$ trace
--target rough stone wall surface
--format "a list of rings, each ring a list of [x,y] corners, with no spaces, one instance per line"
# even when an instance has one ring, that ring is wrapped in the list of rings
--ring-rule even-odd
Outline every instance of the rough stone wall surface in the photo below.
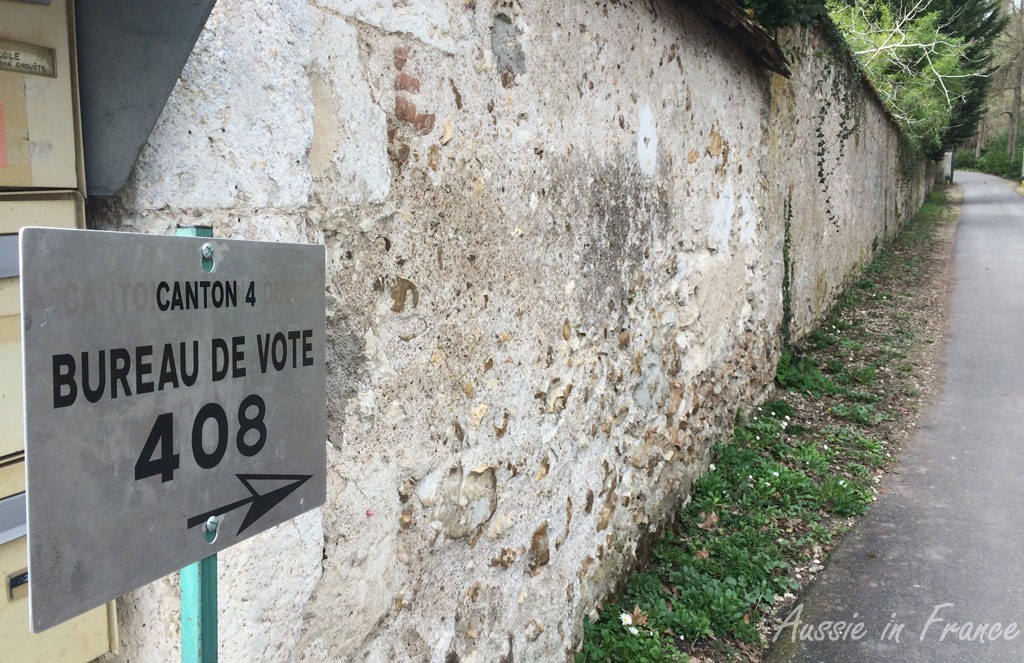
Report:
[[[873,243],[919,205],[927,179],[872,96],[855,84],[856,131],[833,143],[846,125],[823,57],[828,42],[815,33],[790,33],[795,73],[791,81],[766,73],[699,16],[673,1],[523,3],[512,0],[292,0],[219,2],[125,190],[115,199],[91,202],[92,227],[168,234],[175,225],[210,224],[217,236],[325,243],[328,263],[328,498],[325,506],[221,554],[221,658],[226,661],[560,660],[571,654],[581,635],[581,622],[635,559],[638,543],[664,520],[709,462],[710,445],[727,435],[737,407],[757,401],[771,385],[786,308],[795,334],[807,331],[854,268],[869,259]],[[177,580],[170,577],[119,600],[122,661],[166,661],[178,658]],[[783,274],[788,268],[792,294],[784,305]]]
[[[934,179],[935,165],[917,158],[901,139],[872,90],[835,55],[839,47],[820,33],[800,30],[782,36],[791,58],[795,76],[788,80],[776,77],[770,82],[771,102],[768,146],[774,205],[782,200],[782,207],[774,210],[788,224],[792,315],[791,330],[795,338],[810,332],[854,271],[868,263],[879,240],[895,231],[901,221],[919,209]]]

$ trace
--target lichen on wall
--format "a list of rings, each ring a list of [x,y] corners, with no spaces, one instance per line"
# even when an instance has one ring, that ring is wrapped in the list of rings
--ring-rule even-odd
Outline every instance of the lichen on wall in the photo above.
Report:
[[[798,61],[792,81],[765,72],[684,3],[334,0],[271,3],[225,0],[218,4],[124,192],[89,206],[92,226],[164,234],[177,224],[211,224],[217,236],[324,243],[328,262],[328,499],[323,508],[231,549],[220,579],[223,661],[557,660],[572,655],[586,616],[635,560],[638,543],[661,525],[709,462],[710,445],[728,434],[736,409],[769,390],[780,347],[783,272],[789,269],[793,333],[805,331],[881,235],[919,203],[924,177],[899,179],[899,137],[875,100],[859,95],[860,125],[839,150],[818,154],[815,129],[842,133],[843,119],[821,109],[828,74],[817,57]],[[176,658],[176,586],[166,579],[121,600],[122,660],[161,661]],[[800,32],[786,37],[809,51],[822,47],[820,35]],[[827,190],[817,180],[823,158],[830,173]]]

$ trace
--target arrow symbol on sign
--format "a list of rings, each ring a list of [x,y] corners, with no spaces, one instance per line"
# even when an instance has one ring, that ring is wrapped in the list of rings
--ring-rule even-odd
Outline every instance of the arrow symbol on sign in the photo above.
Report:
[[[313,475],[239,474],[235,475],[252,495],[249,497],[189,518],[187,522],[187,528],[192,528],[207,521],[210,517],[222,515],[248,504],[249,508],[236,534],[239,535],[293,492],[309,479]],[[252,485],[252,481],[286,483],[266,492],[261,493]]]

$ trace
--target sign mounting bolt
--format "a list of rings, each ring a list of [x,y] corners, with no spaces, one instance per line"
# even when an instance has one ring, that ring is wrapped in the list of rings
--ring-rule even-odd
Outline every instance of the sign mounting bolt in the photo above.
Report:
[[[204,259],[212,259],[214,252],[214,248],[212,243],[204,243],[201,248],[201,254]]]

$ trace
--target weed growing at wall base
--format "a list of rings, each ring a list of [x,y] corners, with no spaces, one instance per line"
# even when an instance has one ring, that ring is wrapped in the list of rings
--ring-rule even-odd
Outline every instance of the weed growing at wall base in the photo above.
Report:
[[[794,436],[789,434],[792,408],[785,401],[769,402],[737,421],[732,443],[718,447],[714,466],[696,484],[693,498],[654,549],[649,566],[633,575],[622,597],[606,610],[601,620],[585,624],[585,644],[576,661],[675,661],[692,642],[733,641],[736,647],[758,645],[762,639],[757,627],[781,595],[798,590],[801,584],[791,571],[794,560],[808,560],[831,539],[834,518],[862,513],[871,500],[870,478],[843,475],[843,463],[862,448],[856,433],[826,437],[807,432]],[[644,615],[647,629],[637,636],[608,616],[631,610]],[[872,458],[875,468],[885,463],[883,455]]]
[[[892,463],[894,422],[904,411],[917,366],[907,354],[921,342],[915,328],[916,286],[925,285],[929,252],[936,247],[934,235],[944,217],[942,195],[936,195],[838,300],[823,323],[801,345],[784,349],[777,370],[778,397],[738,417],[731,441],[716,446],[714,462],[696,483],[692,498],[667,527],[643,566],[632,574],[622,594],[607,604],[597,621],[586,621],[577,663],[684,661],[692,654],[704,660],[755,660],[769,643],[770,619],[812,577],[853,517],[863,514],[873,501],[881,473]]]

